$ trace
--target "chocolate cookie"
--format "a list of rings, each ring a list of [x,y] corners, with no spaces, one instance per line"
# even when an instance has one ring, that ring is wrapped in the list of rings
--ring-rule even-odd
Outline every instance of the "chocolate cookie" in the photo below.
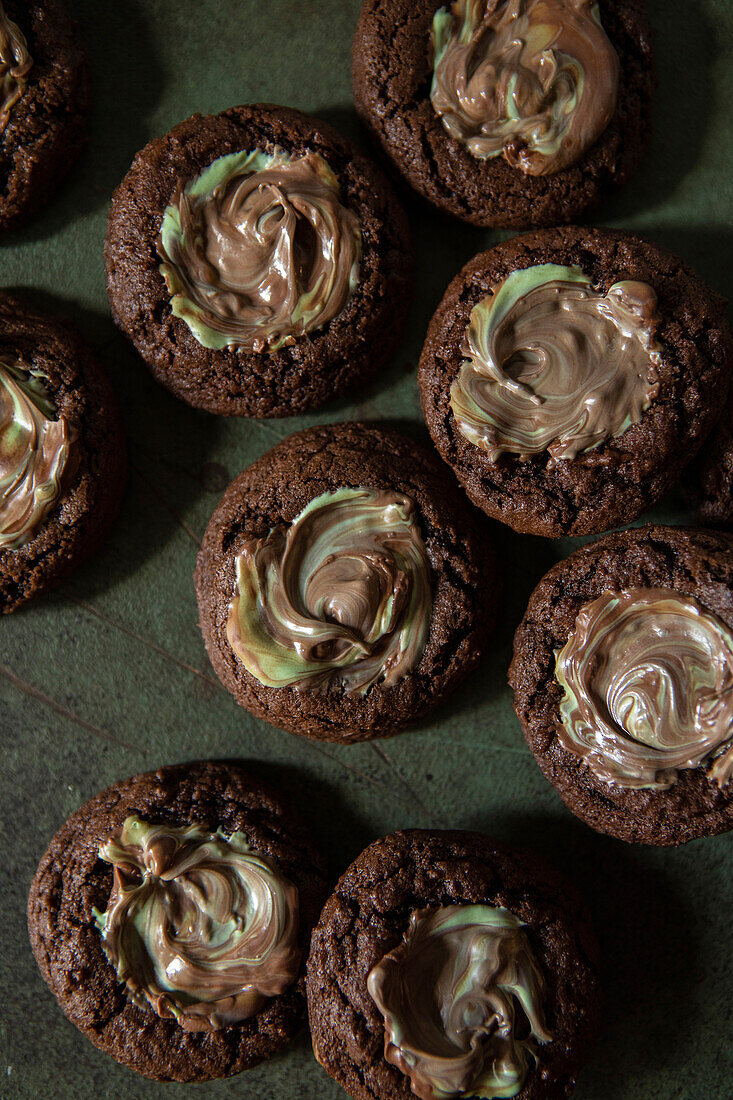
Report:
[[[230,486],[210,521],[200,550],[195,578],[202,632],[215,672],[238,702],[254,714],[286,730],[322,740],[353,742],[390,734],[433,708],[477,664],[495,610],[495,577],[484,536],[445,469],[429,452],[396,433],[362,423],[320,426],[290,436],[245,470]]]
[[[376,167],[325,123],[289,108],[261,104],[236,107],[215,116],[193,116],[141,150],[113,198],[105,246],[108,289],[113,316],[161,383],[190,404],[216,413],[262,417],[291,415],[320,405],[369,376],[387,361],[400,340],[409,299],[412,262],[407,221],[388,184]]]
[[[57,583],[92,554],[107,535],[119,508],[126,472],[124,437],[111,385],[93,354],[65,322],[38,313],[21,299],[0,290],[0,613],[7,613]]]
[[[596,1025],[598,999],[597,952],[587,916],[572,888],[530,853],[514,850],[478,833],[406,830],[373,842],[341,877],[313,932],[307,975],[308,1006],[315,1056],[326,1070],[356,1100],[408,1100],[415,1095],[428,1098],[459,1096],[517,1096],[522,1100],[565,1098],[573,1091],[576,1066]]]
[[[633,520],[662,498],[710,432],[731,380],[733,346],[722,300],[679,259],[651,243],[622,232],[569,227],[542,231],[509,240],[475,257],[451,283],[432,320],[420,360],[419,379],[424,416],[438,451],[454,470],[473,503],[519,532],[550,536],[595,534]]]
[[[359,116],[407,182],[434,206],[475,225],[516,227],[543,226],[572,221],[629,178],[639,161],[650,134],[650,101],[656,79],[643,0],[530,0],[430,0],[364,0],[353,44],[354,93]]]
[[[704,524],[722,528],[731,528],[733,524],[733,395],[725,407],[721,418],[695,460],[686,470],[683,485],[686,495],[697,511],[699,521]]]
[[[68,173],[86,139],[89,105],[89,70],[87,58],[76,34],[76,26],[59,0],[3,0],[0,4],[0,234],[24,221],[48,200]]]
[[[572,812],[599,831],[624,840],[659,845],[672,845],[733,829],[733,537],[719,532],[650,526],[610,535],[577,551],[550,570],[535,589],[516,635],[509,680],[515,694],[515,707],[529,745],[543,771]]]
[[[29,936],[40,970],[67,1017],[100,1049],[139,1073],[158,1080],[197,1081],[234,1075],[272,1055],[292,1038],[305,1016],[304,971],[310,933],[325,893],[322,863],[308,835],[269,788],[232,765],[206,762],[160,768],[109,787],[77,810],[54,836],[33,880],[28,905]]]

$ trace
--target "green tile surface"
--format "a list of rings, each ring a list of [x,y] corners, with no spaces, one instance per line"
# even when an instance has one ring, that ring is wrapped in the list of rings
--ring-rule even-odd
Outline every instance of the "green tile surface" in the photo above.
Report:
[[[69,0],[93,59],[95,94],[92,140],[69,185],[37,221],[0,243],[0,285],[33,288],[40,304],[69,312],[108,366],[121,400],[129,436],[132,475],[121,518],[104,552],[58,592],[0,623],[0,733],[2,737],[2,1051],[0,1093],[3,1097],[245,1097],[251,1100],[334,1100],[343,1094],[312,1059],[306,1034],[276,1060],[230,1081],[201,1086],[160,1086],[137,1077],[97,1051],[65,1020],[38,974],[27,941],[24,910],[28,883],[51,835],[72,810],[106,784],[156,765],[205,757],[251,762],[284,790],[311,823],[337,874],[373,837],[406,825],[475,827],[535,848],[568,873],[593,908],[606,964],[604,1028],[578,1083],[577,1100],[722,1100],[733,1095],[732,1025],[731,838],[698,841],[678,851],[649,851],[599,837],[570,816],[541,775],[523,741],[505,682],[512,634],[532,586],[551,563],[571,551],[570,541],[548,542],[497,530],[506,593],[502,624],[487,658],[462,691],[427,723],[390,741],[346,747],[313,745],[267,726],[238,709],[211,672],[198,630],[192,580],[197,544],[224,485],[244,466],[291,431],[316,422],[379,417],[423,438],[414,370],[427,322],[450,278],[472,254],[498,238],[411,208],[419,252],[417,293],[408,336],[391,366],[366,390],[313,416],[271,423],[219,419],[189,409],[157,386],[111,324],[104,287],[102,245],[108,201],[137,148],[186,116],[256,100],[287,103],[323,116],[350,136],[359,137],[350,91],[350,40],[360,7],[357,0]],[[733,199],[733,5],[730,0],[651,0],[660,82],[655,108],[655,133],[642,170],[627,189],[596,214],[597,222],[643,231],[696,266],[716,289],[730,296]],[[675,494],[653,516],[674,522],[688,519]]]

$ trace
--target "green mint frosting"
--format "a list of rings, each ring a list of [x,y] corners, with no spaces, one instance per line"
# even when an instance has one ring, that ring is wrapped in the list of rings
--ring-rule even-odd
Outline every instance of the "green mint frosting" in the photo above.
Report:
[[[481,904],[465,904],[413,911],[403,943],[386,955],[368,974],[367,989],[385,1020],[385,1058],[410,1077],[413,1093],[431,1100],[446,1100],[459,1096],[493,1098],[514,1097],[521,1091],[540,1045],[552,1039],[543,1024],[544,985],[521,920],[507,909]]]
[[[658,315],[656,293],[646,284],[625,279],[611,285],[606,293],[595,288],[591,279],[577,266],[540,264],[512,272],[473,307],[462,347],[465,358],[451,388],[451,407],[461,434],[495,460],[505,451],[526,460],[547,450],[550,465],[593,449],[637,423],[659,390],[656,372],[661,352],[654,337]]]
[[[76,433],[57,413],[41,374],[27,369],[23,365],[0,358],[0,550],[16,550],[32,538],[48,513],[58,501],[61,491],[61,481]]]
[[[235,654],[261,683],[271,687],[319,688],[331,680],[340,680],[350,691],[363,692],[377,680],[392,685],[408,673],[419,661],[428,637],[432,605],[429,562],[410,499],[389,491],[343,488],[314,498],[289,525],[273,529],[266,538],[245,545],[236,560],[236,586],[226,630]]]
[[[267,999],[282,992],[295,980],[300,956],[297,943],[298,909],[297,889],[266,859],[253,850],[242,833],[208,832],[197,825],[181,826],[150,824],[131,814],[125,821],[119,837],[112,837],[99,849],[101,858],[115,866],[114,884],[106,912],[93,911],[106,953],[133,1002],[143,1008],[150,1007],[159,1015],[176,1019],[186,1030],[213,1030],[256,1014]]]
[[[355,215],[340,204],[338,179],[324,159],[311,151],[298,156],[278,149],[271,153],[258,149],[231,153],[217,158],[195,178],[179,185],[163,216],[158,243],[160,270],[170,292],[172,314],[182,319],[200,344],[214,351],[236,346],[256,351],[280,348],[302,334],[324,326],[342,310],[358,283],[362,233]]]
[[[615,110],[619,72],[618,57],[601,24],[598,7],[583,0],[511,0],[487,7],[486,0],[454,0],[450,7],[440,8],[433,17],[431,44],[433,74],[429,100],[451,138],[461,142],[475,158],[488,159],[503,155],[511,165],[530,175],[543,175],[565,169],[577,161],[605,130]]]

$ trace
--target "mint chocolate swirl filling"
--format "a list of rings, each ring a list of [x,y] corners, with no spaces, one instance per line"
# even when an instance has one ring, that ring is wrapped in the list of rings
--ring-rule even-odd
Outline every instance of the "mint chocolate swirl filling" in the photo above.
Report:
[[[473,308],[461,351],[465,357],[450,392],[450,403],[459,430],[466,439],[486,452],[492,462],[507,452],[524,461],[547,450],[549,467],[595,448],[608,439],[619,436],[639,420],[659,391],[656,373],[661,354],[653,338],[657,321],[656,295],[650,286],[636,281],[617,281],[604,295],[579,268],[544,264],[513,272]]]
[[[0,3],[0,136],[9,122],[13,108],[25,92],[27,77],[33,63],[28,51],[26,39],[18,26],[6,14],[2,3]]]
[[[619,78],[619,59],[602,26],[597,4],[590,0],[504,0],[492,5],[485,0],[455,0],[450,9],[441,7],[435,15],[432,29],[433,78],[430,99],[447,132],[466,146],[475,158],[486,159],[503,155],[507,162],[526,174],[538,176],[557,172],[575,163],[605,130],[615,110]]]
[[[227,636],[232,649],[250,673],[267,686],[315,690],[339,681],[348,692],[363,693],[379,681],[390,687],[409,673],[419,662],[429,634],[432,603],[429,562],[410,498],[391,491],[343,488],[314,498],[289,524],[276,527],[264,538],[245,543],[236,559],[237,580],[227,622]]]
[[[666,589],[635,589],[618,593],[608,592],[583,606],[565,645],[556,654],[556,678],[563,691],[557,733],[563,747],[586,762],[592,773],[602,781],[625,788],[670,788],[677,780],[679,771],[704,766],[720,788],[729,782],[733,768],[733,632],[695,599]]]
[[[412,1092],[423,1100],[444,1100],[451,1097],[510,1097],[519,1094],[536,1055],[537,1044],[551,1040],[543,1021],[544,984],[521,921],[506,909],[483,905],[452,905],[413,911],[404,940],[369,972],[367,989],[385,1021],[385,1058],[410,1078]]]
[[[134,815],[126,818],[120,836],[110,838],[100,849],[100,857],[114,866],[114,884],[105,913],[94,912],[106,953],[131,1000],[140,1007],[150,1006],[160,1017],[175,1018],[185,1031],[211,1031],[254,1016],[268,999],[284,992],[293,982],[299,969],[297,889],[266,859],[252,850],[240,832],[226,838],[220,831],[212,835],[196,825],[179,827],[149,824]]]
[[[258,149],[229,154],[217,159],[192,181],[179,181],[163,218],[157,246],[161,260],[160,269],[170,293],[173,314],[183,319],[200,344],[210,349],[239,348],[251,351],[275,350],[327,324],[341,313],[358,283],[362,233],[356,215],[340,204],[338,180],[322,156],[310,151],[298,157],[277,149],[271,154]]]
[[[59,418],[46,390],[42,376],[27,369],[21,362],[0,356],[0,551],[17,549],[29,541],[60,497],[62,476],[67,465],[77,433],[63,418]]]

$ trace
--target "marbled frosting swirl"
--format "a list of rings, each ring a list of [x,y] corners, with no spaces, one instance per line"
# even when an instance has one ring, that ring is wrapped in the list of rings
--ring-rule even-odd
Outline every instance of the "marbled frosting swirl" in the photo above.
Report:
[[[635,589],[618,593],[607,592],[583,606],[565,645],[556,654],[556,678],[563,690],[557,734],[563,747],[582,759],[600,780],[626,788],[667,788],[674,784],[680,770],[706,765],[709,774],[721,787],[729,782],[733,768],[733,633],[697,600],[666,589]]]
[[[100,857],[114,866],[114,884],[105,914],[94,912],[107,955],[134,1004],[152,1007],[160,1017],[175,1018],[186,1031],[212,1031],[257,1014],[267,999],[282,993],[293,983],[299,969],[297,889],[264,858],[252,850],[241,833],[211,835],[195,825],[183,827],[149,824],[134,816],[126,818],[120,836],[110,838],[100,849]]]
[[[432,39],[434,73],[430,101],[448,133],[465,145],[476,158],[485,159],[503,155],[508,162],[530,176],[557,172],[574,164],[605,130],[615,110],[619,77],[618,57],[602,26],[597,4],[590,0],[508,0],[487,6],[486,0],[455,0],[450,9],[441,8],[434,17]]]
[[[538,1044],[552,1039],[543,1022],[544,984],[520,920],[506,909],[483,905],[451,905],[412,912],[404,941],[381,960],[368,975],[367,988],[385,1021],[385,1058],[410,1078],[412,1092],[423,1100],[441,1100],[459,1096],[510,1097],[521,1091]]]
[[[266,686],[317,690],[336,680],[349,692],[362,693],[379,681],[390,687],[410,672],[420,660],[429,633],[432,603],[429,562],[410,498],[391,491],[343,488],[314,498],[289,525],[276,527],[265,538],[246,543],[238,554],[236,587],[227,622],[227,636],[231,647],[250,673]]]
[[[362,232],[356,215],[340,204],[338,181],[323,157],[310,151],[297,157],[278,150],[271,154],[257,150],[228,154],[217,159],[193,181],[179,181],[172,202],[165,210],[158,242],[160,269],[170,293],[173,314],[183,319],[201,345],[214,349],[233,347],[251,351],[276,350],[301,335],[323,327],[343,310],[358,282]]]
[[[18,549],[32,538],[45,517],[57,502],[61,492],[61,482],[77,432],[62,418],[58,417],[46,391],[42,377],[25,368],[21,362],[0,356],[0,550]]]
[[[495,460],[503,453],[516,454],[522,461],[548,450],[550,466],[594,448],[637,422],[658,392],[656,370],[661,357],[653,338],[657,321],[655,292],[646,283],[618,281],[603,295],[579,268],[544,264],[513,272],[473,308],[462,349],[465,358],[451,387],[450,402],[460,433]]]
[[[18,26],[6,14],[2,3],[0,3],[0,136],[5,129],[11,116],[12,110],[23,94],[27,83],[27,76],[32,66],[32,60],[28,51],[26,39]]]

